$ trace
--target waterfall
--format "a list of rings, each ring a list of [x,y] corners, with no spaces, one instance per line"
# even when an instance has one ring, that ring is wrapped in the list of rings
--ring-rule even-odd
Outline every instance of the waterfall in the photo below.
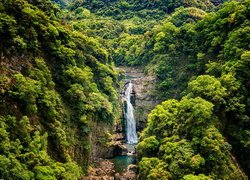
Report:
[[[126,106],[126,108],[127,106],[125,115],[126,123],[126,133],[127,143],[130,144],[136,144],[138,142],[136,130],[136,122],[134,116],[134,109],[132,104],[131,103],[131,96],[133,85],[130,80],[128,87],[125,92]]]

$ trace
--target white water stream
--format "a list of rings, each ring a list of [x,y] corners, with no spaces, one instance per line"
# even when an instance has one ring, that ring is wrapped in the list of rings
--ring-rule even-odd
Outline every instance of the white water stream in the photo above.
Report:
[[[126,108],[127,106],[125,115],[126,123],[126,133],[127,143],[130,144],[134,144],[138,143],[138,139],[136,131],[136,121],[134,117],[134,109],[132,104],[131,103],[131,94],[133,89],[133,85],[130,80],[130,82],[125,92],[126,106]]]

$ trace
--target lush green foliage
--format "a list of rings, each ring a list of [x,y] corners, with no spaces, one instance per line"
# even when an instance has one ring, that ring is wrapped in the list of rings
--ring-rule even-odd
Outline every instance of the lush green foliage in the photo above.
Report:
[[[153,1],[131,0],[117,0],[109,1],[111,0],[106,1],[98,0],[89,0],[85,1],[81,0],[74,0],[70,7],[72,9],[79,8],[77,7],[83,6],[95,13],[95,14],[105,16],[111,16],[118,20],[125,19],[129,19],[137,15],[139,18],[154,19],[162,19],[166,13],[170,13],[174,11],[174,9],[181,6],[188,7],[193,6],[191,7],[196,7],[202,9],[208,10],[212,10],[216,4],[220,3],[222,1],[214,1],[204,0],[198,2],[190,0],[184,1],[157,0]]]
[[[0,151],[0,178],[7,179],[77,179],[86,171],[86,167],[90,161],[91,141],[90,142],[91,122],[101,122],[111,125],[117,119],[119,106],[117,93],[115,88],[118,84],[116,72],[110,62],[108,51],[98,41],[79,32],[66,25],[55,15],[61,11],[57,6],[46,0],[39,1],[18,0],[14,1],[0,1],[0,57],[1,61],[0,74],[0,94],[1,98],[0,111],[1,136],[0,141],[1,146]]]
[[[46,151],[48,147],[47,142],[48,134],[44,131],[42,135],[39,130],[37,130],[30,124],[30,120],[27,116],[23,116],[19,121],[15,117],[9,116],[0,116],[0,121],[1,125],[0,130],[1,137],[0,158],[1,168],[0,170],[1,174],[1,178],[8,179],[77,179],[80,175],[80,169],[75,163],[71,162],[64,163],[53,161]]]
[[[141,141],[138,145],[140,173],[139,179],[240,179],[244,177],[237,163],[249,174],[250,157],[250,125],[249,121],[250,113],[249,75],[250,53],[249,47],[250,39],[250,1],[246,0],[229,2],[217,7],[223,1],[211,1],[207,0],[197,1],[190,0],[178,1],[156,0],[158,1],[122,0],[105,1],[97,0],[54,0],[52,4],[49,0],[15,0],[9,1],[5,0],[0,2],[0,141],[0,178],[7,179],[77,179],[83,174],[90,160],[91,142],[91,127],[95,123],[104,123],[110,125],[117,119],[119,110],[118,95],[115,89],[118,85],[118,74],[112,65],[145,66],[145,72],[155,75],[158,80],[157,88],[161,99],[172,98],[159,105],[150,113],[147,126],[141,135]],[[102,134],[96,142],[105,144],[109,138]],[[66,8],[60,11],[60,7]]]
[[[250,41],[249,36],[249,12],[250,2],[247,0],[240,2],[233,1],[223,4],[222,8],[215,13],[210,13],[206,15],[200,11],[196,17],[203,18],[199,21],[187,21],[184,14],[189,10],[180,8],[168,18],[165,21],[162,25],[155,26],[151,33],[151,38],[147,42],[150,48],[144,56],[151,55],[151,60],[147,60],[149,71],[153,66],[153,71],[159,79],[159,90],[164,98],[175,97],[181,101],[169,100],[160,105],[149,114],[148,126],[141,135],[141,141],[138,145],[138,151],[144,157],[153,158],[157,157],[158,159],[166,164],[163,170],[171,174],[170,178],[198,179],[204,175],[208,178],[217,179],[239,179],[242,175],[232,159],[230,152],[231,147],[233,152],[248,175],[250,171],[248,158],[250,150],[248,145],[250,140],[249,131],[249,119],[250,115],[249,108],[249,45]],[[146,178],[150,179],[151,171],[144,172],[144,161],[149,164],[149,160],[142,158],[140,163],[141,171],[140,175],[142,179]],[[154,142],[160,143],[157,153],[151,154],[149,150]],[[198,161],[195,166],[189,163],[193,159]],[[201,174],[196,177],[188,174]],[[223,135],[228,140],[228,144],[223,137]],[[152,140],[155,135],[156,139]]]
[[[155,1],[151,2],[147,1],[128,1],[130,0],[122,1],[88,1],[74,0],[69,6],[70,11],[65,10],[62,14],[63,18],[67,19],[74,28],[86,34],[102,41],[110,52],[112,58],[116,63],[116,65],[125,65],[134,66],[146,64],[151,61],[152,53],[151,49],[153,45],[151,41],[152,31],[153,26],[159,23],[158,20],[166,18],[170,21],[177,25],[181,25],[185,22],[193,22],[201,18],[205,15],[205,11],[210,11],[215,8],[214,3],[218,5],[219,2],[201,1],[198,3],[194,1],[185,1],[187,2],[179,1]],[[169,14],[175,10],[175,11],[170,17]]]
[[[230,158],[230,154],[231,146],[227,143],[218,129],[220,123],[218,118],[213,113],[213,104],[199,97],[191,98],[183,97],[181,101],[173,100],[168,100],[159,105],[149,114],[148,125],[141,135],[141,141],[137,146],[140,157],[143,156],[139,164],[140,171],[139,178],[142,179],[154,179],[154,177],[158,177],[161,179],[172,179],[191,178],[191,175],[196,174],[200,174],[201,177],[206,175],[208,179],[237,179],[242,178],[241,172]]]

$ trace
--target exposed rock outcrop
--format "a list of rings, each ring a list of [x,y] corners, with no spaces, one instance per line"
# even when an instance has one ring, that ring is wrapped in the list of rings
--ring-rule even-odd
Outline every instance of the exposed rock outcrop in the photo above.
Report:
[[[115,174],[115,180],[135,180],[137,179],[138,167],[137,165],[132,164],[128,166],[127,170],[123,173],[122,174],[118,173]]]
[[[115,173],[114,168],[114,164],[112,162],[108,160],[98,159],[98,161],[96,163],[96,167],[89,167],[88,174],[88,176],[83,178],[83,180],[114,180],[114,178],[113,174]]]
[[[119,141],[117,141],[114,146],[114,150],[113,154],[114,156],[119,155],[127,155],[128,151],[127,147],[122,143]]]
[[[114,165],[111,161],[107,160],[100,159],[96,162],[96,166],[94,167],[90,167],[88,171],[88,176],[84,177],[83,180],[135,180],[137,179],[137,175],[138,167],[135,165],[129,165],[126,171],[122,173],[115,173],[114,166]]]
[[[134,164],[130,164],[127,168],[128,173],[129,172],[132,172],[136,174],[138,173],[138,166]]]

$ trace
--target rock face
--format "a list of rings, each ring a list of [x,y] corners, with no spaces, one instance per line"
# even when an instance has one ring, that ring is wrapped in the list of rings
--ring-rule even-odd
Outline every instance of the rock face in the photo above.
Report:
[[[120,67],[120,71],[124,71],[125,76],[124,85],[123,89],[121,93],[123,94],[129,81],[133,82],[133,90],[134,96],[130,97],[132,98],[132,103],[134,107],[134,112],[135,118],[137,122],[137,131],[141,131],[142,129],[146,127],[147,117],[148,113],[158,104],[161,102],[157,97],[156,87],[155,86],[157,81],[155,76],[151,75],[145,75],[143,72],[142,68],[136,68]]]
[[[119,141],[117,141],[114,146],[114,150],[113,155],[115,156],[120,155],[124,156],[122,155],[127,155],[128,151],[127,147],[122,143]]]
[[[113,130],[113,128],[109,125],[105,123],[101,122],[91,122],[90,126],[91,128],[90,139],[91,137],[92,146],[90,152],[91,150],[91,162],[95,162],[97,159],[102,158],[112,158],[113,156],[114,150],[114,146],[112,142],[112,136],[111,134]]]

